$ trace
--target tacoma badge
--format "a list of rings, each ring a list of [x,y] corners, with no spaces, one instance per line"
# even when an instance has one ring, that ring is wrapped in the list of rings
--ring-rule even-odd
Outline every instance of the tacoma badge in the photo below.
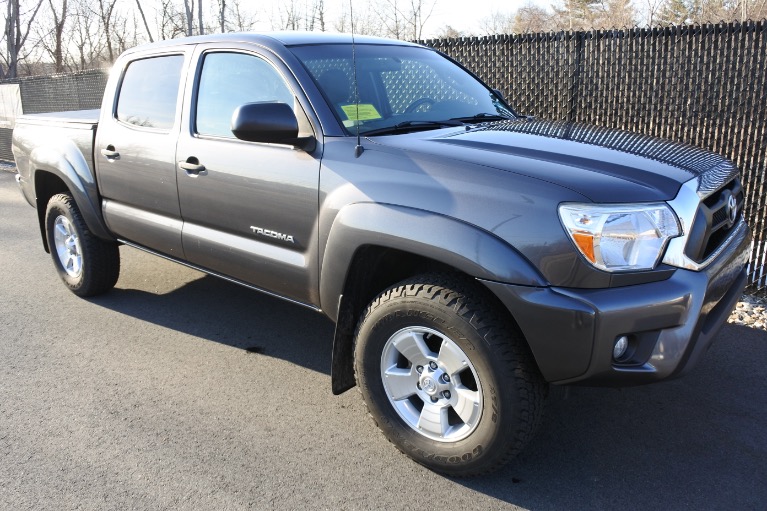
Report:
[[[261,228],[262,227],[250,226],[250,228],[253,232],[255,234],[280,240],[292,243],[295,243],[294,239],[292,235],[288,235],[274,231]]]

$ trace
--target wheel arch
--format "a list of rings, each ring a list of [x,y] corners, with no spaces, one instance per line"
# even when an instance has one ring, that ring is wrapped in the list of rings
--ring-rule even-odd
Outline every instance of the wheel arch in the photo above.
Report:
[[[336,322],[331,366],[333,394],[339,394],[355,386],[353,367],[353,338],[357,320],[364,308],[376,295],[395,283],[419,273],[436,272],[455,273],[469,278],[536,286],[545,285],[545,280],[531,264],[512,247],[489,232],[452,218],[411,208],[381,204],[363,203],[348,206],[339,212],[329,234],[320,275],[320,295],[323,311]],[[483,286],[476,287],[500,304],[496,296]]]
[[[45,234],[45,216],[47,204],[51,197],[59,193],[68,193],[72,196],[80,211],[87,226],[94,235],[105,240],[114,240],[108,230],[101,214],[100,201],[95,175],[81,152],[71,140],[64,140],[36,148],[30,154],[29,165],[32,169],[36,207],[40,229],[45,250],[50,251]]]

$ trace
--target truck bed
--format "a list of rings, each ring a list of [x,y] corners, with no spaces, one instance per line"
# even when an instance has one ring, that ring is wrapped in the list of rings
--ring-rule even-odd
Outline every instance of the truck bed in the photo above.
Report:
[[[100,109],[92,109],[90,110],[83,110],[59,112],[42,113],[36,114],[24,114],[17,119],[17,122],[24,122],[34,124],[39,123],[49,125],[53,123],[80,124],[85,124],[95,126],[98,122]]]
[[[13,141],[13,151],[17,166],[19,184],[26,199],[30,204],[35,205],[35,196],[34,187],[29,183],[35,170],[52,171],[59,165],[57,158],[50,159],[48,157],[53,154],[63,156],[66,161],[73,162],[80,158],[87,164],[87,171],[82,165],[79,169],[91,175],[84,180],[95,184],[93,154],[93,147],[100,110],[86,110],[22,115],[16,119]],[[37,161],[30,162],[30,156],[35,150]]]

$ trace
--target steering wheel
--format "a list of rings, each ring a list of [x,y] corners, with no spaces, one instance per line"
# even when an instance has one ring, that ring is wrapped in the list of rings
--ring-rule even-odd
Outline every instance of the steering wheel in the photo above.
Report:
[[[430,109],[437,101],[433,99],[428,97],[423,97],[414,101],[409,105],[405,108],[404,113],[412,113],[416,111],[420,107],[424,105],[428,105]]]

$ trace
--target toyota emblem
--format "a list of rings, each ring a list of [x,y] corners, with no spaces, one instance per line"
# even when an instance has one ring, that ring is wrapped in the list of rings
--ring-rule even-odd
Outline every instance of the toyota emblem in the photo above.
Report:
[[[433,379],[429,377],[425,377],[422,381],[422,388],[427,394],[432,395],[436,393],[437,389],[437,384]]]
[[[736,199],[734,195],[730,194],[727,200],[726,208],[726,212],[729,224],[731,227],[735,223],[737,216],[737,203]]]

